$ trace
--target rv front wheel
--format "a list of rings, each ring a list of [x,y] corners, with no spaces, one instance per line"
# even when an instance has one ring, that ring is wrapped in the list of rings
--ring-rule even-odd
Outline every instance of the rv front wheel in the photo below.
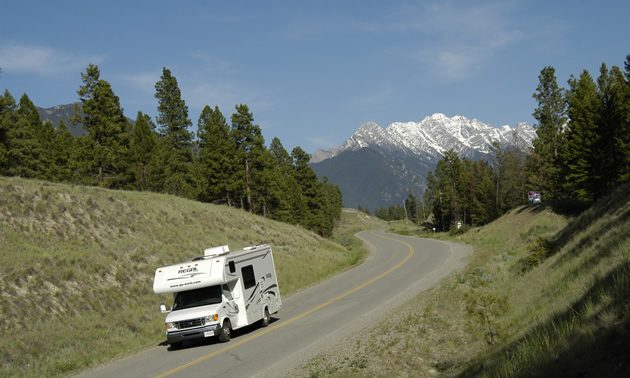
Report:
[[[267,308],[265,308],[264,311],[264,315],[262,319],[261,318],[260,326],[262,327],[266,327],[269,325],[270,321],[270,317],[269,312]]]
[[[220,342],[227,342],[230,340],[231,334],[231,325],[229,320],[225,319],[218,338]]]

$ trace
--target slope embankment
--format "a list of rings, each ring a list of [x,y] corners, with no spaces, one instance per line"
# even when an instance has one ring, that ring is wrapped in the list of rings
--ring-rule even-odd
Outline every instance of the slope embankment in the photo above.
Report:
[[[360,261],[366,251],[354,246],[348,248],[296,227],[249,214],[238,209],[210,205],[156,193],[118,191],[13,178],[0,178],[0,369],[0,376],[49,376],[72,373],[164,342],[163,317],[159,310],[158,303],[172,301],[172,297],[155,295],[152,290],[153,275],[157,267],[184,261],[203,254],[205,248],[226,244],[233,248],[266,243],[272,245],[282,293],[286,295]]]
[[[563,216],[550,205],[528,206],[516,209],[490,224],[455,237],[444,235],[424,235],[463,242],[475,247],[466,268],[448,277],[432,288],[422,293],[379,321],[382,327],[359,333],[341,349],[332,349],[305,364],[300,372],[312,375],[351,376],[472,376],[490,377],[587,376],[630,377],[630,227],[630,185],[625,185],[577,216]],[[415,229],[405,226],[397,228],[409,234]]]

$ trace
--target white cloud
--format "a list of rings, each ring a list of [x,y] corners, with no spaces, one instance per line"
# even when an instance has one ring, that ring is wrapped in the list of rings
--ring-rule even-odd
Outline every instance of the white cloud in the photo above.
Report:
[[[64,73],[75,73],[85,68],[89,63],[98,64],[105,59],[105,55],[96,56],[80,55],[59,50],[50,47],[29,45],[11,45],[0,47],[0,65],[6,73],[13,72],[32,74],[36,74],[44,76],[56,75]]]
[[[500,2],[479,4],[466,2],[443,1],[412,7],[407,7],[400,11],[399,16],[403,21],[395,24],[393,28],[403,33],[418,33],[420,37],[417,43],[416,52],[410,55],[442,77],[451,80],[458,80],[475,74],[502,49],[509,47],[523,40],[526,36],[524,32],[518,29],[518,20],[510,15],[515,11],[515,2]]]

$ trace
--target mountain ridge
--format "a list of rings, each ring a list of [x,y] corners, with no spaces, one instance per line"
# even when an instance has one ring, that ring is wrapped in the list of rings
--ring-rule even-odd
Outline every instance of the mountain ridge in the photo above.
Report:
[[[64,104],[46,108],[36,107],[41,121],[44,122],[50,121],[56,129],[58,126],[60,121],[64,121],[64,122],[73,136],[77,137],[86,133],[81,123],[72,123],[68,121],[70,118],[74,117],[75,105],[81,103],[73,103],[69,104]],[[81,117],[86,115],[80,112]]]
[[[81,123],[68,122],[75,114],[75,105],[78,105],[81,110],[82,104],[79,102],[69,104],[62,104],[47,108],[36,107],[41,121],[44,122],[50,121],[56,129],[59,125],[60,120],[64,122],[73,136],[77,137],[86,133],[86,131]],[[85,113],[79,111],[79,116],[86,117]],[[129,122],[134,123],[133,119],[126,117]]]
[[[384,128],[374,122],[365,123],[341,145],[327,150],[318,149],[311,157],[311,163],[317,163],[336,156],[343,151],[350,150],[354,151],[367,147],[372,147],[382,151],[403,151],[416,155],[428,155],[439,160],[444,152],[452,148],[463,157],[474,157],[480,154],[487,154],[492,143],[496,141],[503,146],[517,142],[524,143],[522,148],[531,147],[531,141],[536,137],[535,128],[524,122],[519,123],[513,128],[506,124],[497,128],[476,119],[470,119],[460,115],[449,117],[441,113],[435,113],[419,122],[395,122]],[[515,142],[515,130],[520,140]]]
[[[513,127],[506,125],[497,128],[476,119],[470,119],[460,115],[449,117],[441,113],[436,113],[418,122],[395,122],[384,128],[374,122],[365,123],[341,145],[324,150],[319,149],[311,156],[310,165],[320,177],[327,176],[329,181],[338,185],[343,193],[344,206],[356,208],[360,205],[364,208],[375,209],[392,205],[400,205],[407,197],[407,191],[411,190],[420,199],[426,187],[426,177],[429,171],[433,171],[437,163],[446,151],[453,149],[462,157],[474,160],[487,157],[494,142],[498,142],[503,148],[511,146],[524,150],[532,146],[532,142],[536,135],[535,129],[527,123],[522,122]],[[360,164],[372,164],[371,171]],[[369,148],[372,152],[360,152]],[[360,175],[369,174],[369,179]]]

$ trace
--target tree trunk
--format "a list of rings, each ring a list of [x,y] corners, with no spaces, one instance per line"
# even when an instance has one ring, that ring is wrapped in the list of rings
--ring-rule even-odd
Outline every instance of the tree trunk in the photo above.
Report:
[[[246,156],[245,163],[245,172],[246,186],[247,202],[250,215],[251,214],[253,214],[253,209],[251,197],[250,183],[249,178],[249,161],[247,157]]]

